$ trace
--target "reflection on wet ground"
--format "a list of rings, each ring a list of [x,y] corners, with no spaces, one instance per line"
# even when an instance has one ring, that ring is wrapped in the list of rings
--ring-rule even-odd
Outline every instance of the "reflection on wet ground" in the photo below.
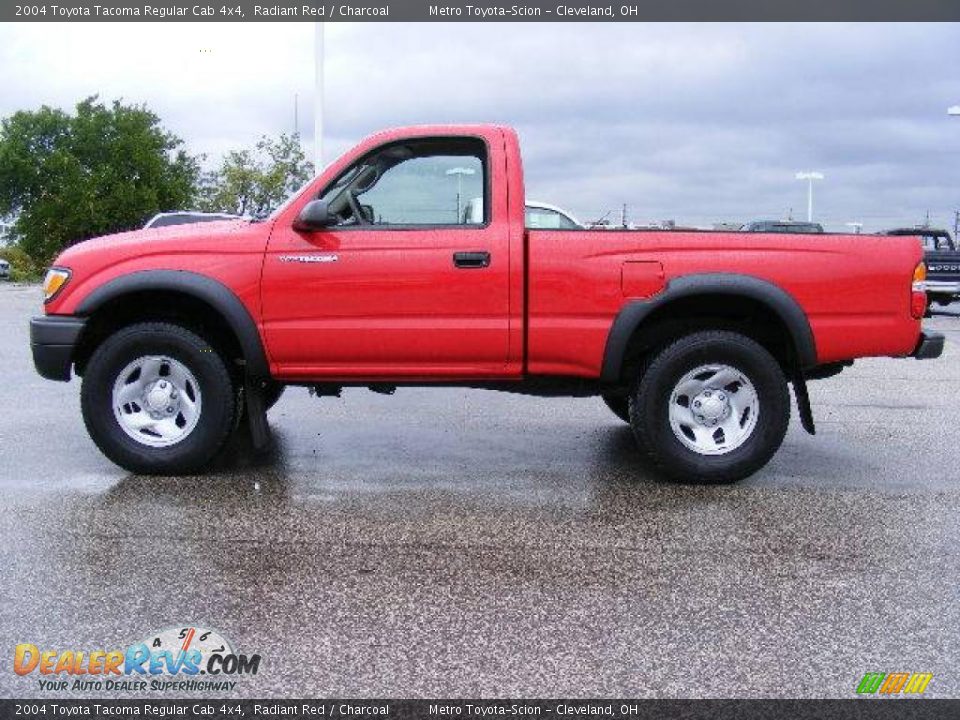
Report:
[[[415,696],[708,696],[849,695],[863,671],[885,669],[934,671],[928,695],[957,695],[957,569],[960,412],[943,390],[960,384],[960,341],[952,318],[936,316],[929,323],[950,333],[947,355],[939,362],[873,360],[812,388],[819,435],[810,438],[793,424],[782,450],[766,470],[737,487],[678,486],[659,479],[636,450],[629,430],[595,400],[535,399],[468,390],[401,390],[392,398],[349,389],[339,401],[290,391],[270,415],[274,442],[267,453],[254,454],[242,432],[223,450],[211,473],[199,477],[155,478],[129,475],[99,456],[80,420],[76,386],[43,382],[29,368],[25,328],[34,300],[5,288],[0,303],[0,361],[12,390],[0,395],[0,588],[0,648],[27,641],[54,647],[119,647],[172,624],[199,623],[219,629],[239,648],[264,655],[262,673],[239,681],[240,695]],[[6,695],[37,695],[36,680],[0,672],[0,690]]]

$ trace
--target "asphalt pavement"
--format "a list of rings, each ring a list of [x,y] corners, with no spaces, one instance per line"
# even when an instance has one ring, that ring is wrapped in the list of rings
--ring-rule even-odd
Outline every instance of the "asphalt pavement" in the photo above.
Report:
[[[263,657],[258,674],[236,678],[236,696],[435,697],[851,697],[864,672],[932,672],[927,696],[960,697],[960,514],[960,309],[955,305],[926,322],[949,336],[945,355],[937,361],[873,359],[810,387],[819,434],[808,437],[794,417],[783,447],[767,469],[735,487],[699,487],[664,483],[639,458],[628,429],[596,399],[536,399],[478,390],[401,388],[393,398],[350,389],[339,399],[310,397],[304,389],[290,389],[270,415],[275,447],[263,457],[251,454],[240,436],[229,444],[211,474],[183,479],[133,476],[107,462],[88,438],[79,412],[79,383],[49,383],[33,373],[26,321],[40,309],[40,289],[0,285],[0,589],[0,697],[85,697],[81,691],[49,693],[11,670],[16,643],[61,650],[122,648],[166,627],[216,628],[238,651]]]

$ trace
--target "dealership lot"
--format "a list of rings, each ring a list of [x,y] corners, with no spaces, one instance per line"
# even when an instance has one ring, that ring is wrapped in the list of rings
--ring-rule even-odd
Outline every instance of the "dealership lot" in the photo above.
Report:
[[[960,540],[960,404],[960,308],[955,304],[926,323],[949,336],[944,356],[935,362],[869,360],[810,388],[819,435],[808,437],[794,417],[785,445],[768,468],[737,487],[695,487],[663,483],[640,461],[628,429],[596,399],[533,399],[483,391],[402,389],[392,398],[350,389],[339,399],[312,399],[304,389],[290,389],[271,414],[276,446],[259,459],[235,440],[209,476],[177,479],[132,476],[105,461],[88,438],[79,414],[78,384],[49,383],[32,372],[26,322],[40,307],[39,289],[3,284],[0,289],[0,588],[0,651],[8,653],[0,682],[4,696],[41,696],[35,676],[16,677],[9,662],[17,642],[57,649],[119,649],[166,627],[193,625],[218,629],[240,651],[263,656],[258,675],[237,678],[237,693],[247,696],[635,696],[850,696],[865,671],[934,673],[927,695],[960,695],[958,544]]]

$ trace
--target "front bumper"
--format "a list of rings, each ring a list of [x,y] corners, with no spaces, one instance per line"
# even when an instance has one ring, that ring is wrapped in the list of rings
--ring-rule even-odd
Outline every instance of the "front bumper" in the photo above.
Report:
[[[921,332],[920,338],[911,356],[917,359],[932,359],[940,357],[943,351],[944,343],[944,335],[936,333]]]
[[[69,381],[71,376],[71,367],[75,348],[85,325],[85,319],[65,316],[45,316],[34,318],[30,322],[30,340],[34,364],[37,371],[44,378],[61,381]]]

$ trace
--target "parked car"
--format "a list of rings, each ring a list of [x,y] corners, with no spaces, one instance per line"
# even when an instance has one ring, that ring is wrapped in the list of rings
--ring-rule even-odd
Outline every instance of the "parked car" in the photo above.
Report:
[[[824,228],[818,223],[795,221],[753,221],[742,226],[740,231],[747,232],[770,233],[786,233],[819,234],[824,233]]]
[[[947,230],[922,227],[916,228],[898,228],[886,231],[884,234],[892,236],[908,236],[919,237],[923,249],[927,272],[926,289],[929,302],[941,305],[947,305],[960,298],[960,248]]]
[[[155,228],[176,225],[200,223],[205,222],[209,222],[241,218],[242,216],[224,213],[210,213],[195,211],[177,211],[171,212],[159,213],[151,218],[144,226],[144,228]]]
[[[630,423],[640,446],[668,475],[697,482],[729,482],[748,476],[768,463],[783,440],[792,411],[788,384],[793,383],[802,427],[815,430],[805,382],[837,373],[859,356],[934,358],[942,353],[944,337],[920,328],[926,301],[921,248],[913,238],[823,235],[815,239],[774,234],[647,230],[617,232],[525,229],[524,185],[517,134],[507,126],[438,126],[390,130],[368,138],[326,169],[262,223],[235,221],[119,234],[79,243],[61,253],[45,278],[45,315],[30,322],[33,360],[42,377],[64,381],[81,375],[81,408],[87,428],[104,455],[128,470],[144,473],[192,473],[205,467],[245,414],[255,446],[267,443],[266,409],[285,385],[307,385],[321,395],[337,395],[345,385],[389,393],[405,385],[466,386],[545,396],[600,396],[616,416]],[[460,197],[484,197],[482,216],[463,223]]]
[[[525,224],[527,228],[534,229],[583,229],[583,225],[569,212],[555,205],[540,201],[528,200],[525,205]]]
[[[0,278],[4,279],[8,279],[10,275],[10,265],[8,261],[4,259],[0,259]]]
[[[570,213],[558,206],[540,201],[529,200],[525,201],[525,227],[533,229],[582,229],[583,225]],[[466,224],[478,224],[483,222],[483,198],[477,197],[470,200],[466,205],[462,222]]]

